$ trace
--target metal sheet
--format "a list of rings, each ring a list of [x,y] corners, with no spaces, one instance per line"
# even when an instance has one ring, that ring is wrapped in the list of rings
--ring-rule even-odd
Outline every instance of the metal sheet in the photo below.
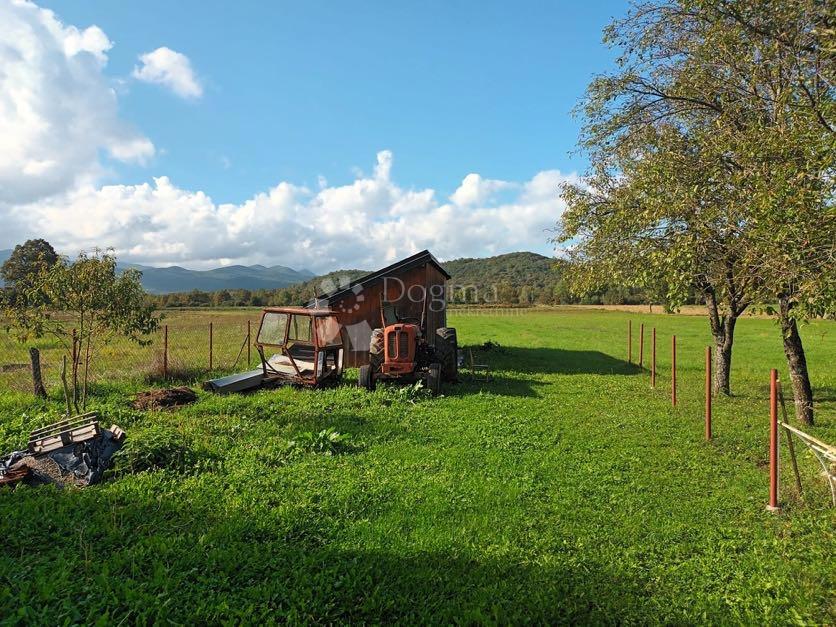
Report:
[[[207,381],[203,385],[204,389],[218,393],[229,393],[242,391],[258,387],[262,384],[264,377],[262,368]]]

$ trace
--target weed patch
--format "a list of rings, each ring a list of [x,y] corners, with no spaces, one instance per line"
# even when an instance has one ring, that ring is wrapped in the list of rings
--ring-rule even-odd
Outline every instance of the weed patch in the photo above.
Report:
[[[166,469],[178,472],[186,472],[191,470],[197,461],[197,457],[191,447],[189,440],[176,430],[162,425],[155,425],[133,430],[122,448],[113,458],[113,469],[115,474],[134,473]]]

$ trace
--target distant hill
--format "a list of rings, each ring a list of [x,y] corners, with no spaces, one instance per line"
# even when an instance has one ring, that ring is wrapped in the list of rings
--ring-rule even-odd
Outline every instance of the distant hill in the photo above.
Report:
[[[261,265],[248,266],[236,265],[201,271],[174,266],[161,268],[132,264],[119,264],[120,269],[131,267],[141,270],[143,287],[164,307],[231,305],[296,305],[336,288],[371,271],[358,269],[338,270],[319,276],[307,270],[296,270],[283,266],[266,267]],[[575,302],[563,284],[564,262],[531,252],[517,252],[485,258],[461,258],[442,262],[442,266],[452,275],[449,297],[451,303],[500,303],[515,304]],[[10,250],[2,250],[0,254],[0,263],[8,257]]]
[[[485,258],[462,258],[444,262],[441,265],[452,275],[452,282],[458,285],[490,285],[502,283],[509,283],[516,286],[527,285],[541,287],[554,281],[556,260],[542,255],[530,252],[516,252]]]
[[[497,285],[506,285],[518,288],[524,285],[534,288],[541,289],[554,283],[558,276],[555,268],[556,260],[539,254],[528,252],[519,252],[484,258],[462,258],[440,263],[451,275],[451,284],[457,287],[474,286],[482,290]],[[371,270],[353,270],[335,270],[325,275],[316,277],[292,287],[292,291],[305,295],[305,300],[339,286],[343,282],[353,280],[371,272]]]
[[[191,270],[177,266],[160,268],[131,264],[120,264],[120,268],[135,268],[142,272],[142,283],[146,290],[153,294],[161,294],[199,290],[209,292],[222,290],[239,289],[253,290],[281,288],[310,280],[316,275],[306,270],[296,270],[283,266],[266,267],[262,265],[245,266],[239,265],[228,266],[205,271]]]

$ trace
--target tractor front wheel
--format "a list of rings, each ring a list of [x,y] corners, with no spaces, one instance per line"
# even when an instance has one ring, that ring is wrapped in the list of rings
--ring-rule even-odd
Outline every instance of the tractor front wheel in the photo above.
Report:
[[[429,365],[426,377],[426,384],[428,388],[433,396],[438,396],[440,392],[441,382],[441,366],[437,363],[433,363]]]
[[[364,388],[369,391],[375,391],[376,383],[372,366],[368,365],[364,365],[359,368],[358,386]]]

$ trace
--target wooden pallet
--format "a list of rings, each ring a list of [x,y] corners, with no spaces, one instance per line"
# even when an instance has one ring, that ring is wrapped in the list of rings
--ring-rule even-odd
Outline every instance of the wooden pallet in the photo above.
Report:
[[[98,420],[97,412],[88,412],[88,413],[66,419],[33,431],[30,434],[28,445],[28,452],[33,455],[44,454],[71,444],[79,443],[93,439],[101,433],[101,429]]]

